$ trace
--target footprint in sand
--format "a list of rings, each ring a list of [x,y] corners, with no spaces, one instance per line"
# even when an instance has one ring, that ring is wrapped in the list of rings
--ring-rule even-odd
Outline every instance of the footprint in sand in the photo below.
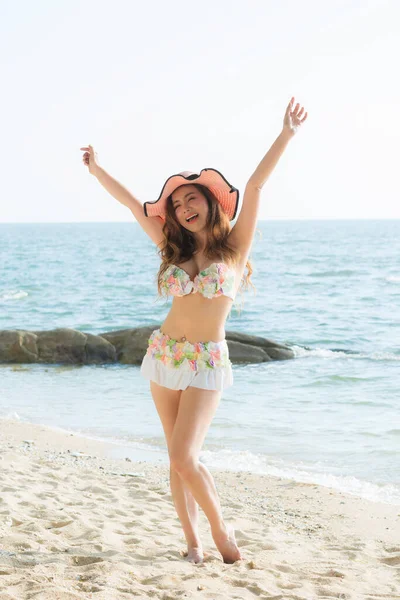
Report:
[[[391,566],[395,566],[400,565],[400,554],[393,556],[379,559],[380,561],[381,562],[387,565]]]
[[[83,566],[92,564],[100,562],[103,562],[104,559],[100,557],[92,556],[88,556],[76,555],[71,557],[72,564],[76,566]]]

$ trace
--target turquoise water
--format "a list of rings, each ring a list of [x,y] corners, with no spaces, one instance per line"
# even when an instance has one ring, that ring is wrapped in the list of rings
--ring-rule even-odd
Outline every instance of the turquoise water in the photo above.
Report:
[[[371,499],[400,505],[400,421],[398,408],[400,393],[400,221],[260,221],[252,247],[253,281],[258,291],[245,292],[240,315],[233,307],[225,329],[259,334],[291,346],[296,354],[295,360],[247,365],[234,365],[234,386],[225,390],[200,458],[212,466],[263,472],[338,488]],[[171,301],[157,300],[155,281],[159,262],[156,248],[137,223],[0,224],[0,329],[45,330],[63,326],[93,333],[159,323],[165,318]],[[151,398],[147,381],[141,378],[138,365],[73,366],[36,365],[0,365],[0,416],[44,424],[115,441],[134,457],[136,450],[167,459],[162,429]]]

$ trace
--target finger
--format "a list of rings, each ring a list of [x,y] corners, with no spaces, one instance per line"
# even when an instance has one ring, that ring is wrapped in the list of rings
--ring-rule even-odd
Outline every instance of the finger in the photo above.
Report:
[[[308,113],[306,112],[302,120],[301,119],[301,123],[302,123],[306,120]]]

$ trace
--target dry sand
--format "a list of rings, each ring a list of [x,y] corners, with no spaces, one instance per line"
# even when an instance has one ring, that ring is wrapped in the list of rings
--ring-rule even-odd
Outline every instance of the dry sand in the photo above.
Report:
[[[135,597],[169,600],[184,598],[213,599],[360,599],[400,599],[400,507],[365,500],[318,485],[299,483],[275,477],[221,471],[211,468],[220,495],[226,521],[235,525],[237,542],[245,559],[232,565],[224,564],[212,540],[205,515],[200,511],[200,525],[206,558],[200,565],[185,561],[186,543],[170,495],[168,465],[111,458],[109,444],[41,426],[0,419],[0,599],[68,600],[90,598],[116,600]]]

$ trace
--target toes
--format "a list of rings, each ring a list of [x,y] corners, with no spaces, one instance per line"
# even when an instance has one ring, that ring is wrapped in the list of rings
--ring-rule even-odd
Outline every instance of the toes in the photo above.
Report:
[[[197,563],[202,562],[204,558],[202,549],[198,548],[193,548],[187,551],[186,551],[184,555],[186,559],[188,562]]]

